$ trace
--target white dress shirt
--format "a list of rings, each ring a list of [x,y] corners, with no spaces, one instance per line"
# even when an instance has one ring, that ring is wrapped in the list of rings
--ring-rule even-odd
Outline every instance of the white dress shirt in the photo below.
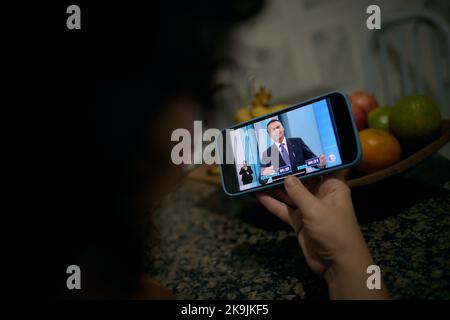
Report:
[[[280,154],[281,154],[281,152],[280,145],[283,144],[284,144],[284,148],[285,148],[289,156],[289,150],[286,142],[286,138],[284,137],[283,141],[281,143],[277,142],[275,142],[276,145]]]

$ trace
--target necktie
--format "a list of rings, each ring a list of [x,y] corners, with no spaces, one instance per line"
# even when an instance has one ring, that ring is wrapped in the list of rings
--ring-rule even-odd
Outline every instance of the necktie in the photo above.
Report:
[[[290,166],[291,165],[288,152],[287,151],[285,147],[284,148],[284,143],[281,143],[280,145],[280,149],[281,155],[285,163],[285,164]]]

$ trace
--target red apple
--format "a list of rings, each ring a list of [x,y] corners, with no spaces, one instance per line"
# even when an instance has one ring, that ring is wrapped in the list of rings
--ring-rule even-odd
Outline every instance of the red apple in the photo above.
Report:
[[[352,105],[352,106],[356,106],[362,108],[367,114],[378,106],[378,102],[374,96],[366,92],[361,91],[357,91],[349,95],[349,99]]]
[[[365,129],[367,126],[367,122],[368,116],[364,109],[363,109],[360,107],[353,105],[352,104],[352,109],[355,121],[356,126],[358,131]]]

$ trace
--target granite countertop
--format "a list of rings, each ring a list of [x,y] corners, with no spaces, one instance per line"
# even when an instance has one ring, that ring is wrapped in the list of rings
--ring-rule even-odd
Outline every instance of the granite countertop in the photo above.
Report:
[[[155,213],[155,221],[160,233],[161,243],[151,254],[152,258],[148,266],[148,273],[160,281],[179,299],[281,299],[328,298],[327,288],[322,279],[311,272],[304,259],[294,233],[286,226],[269,213],[251,195],[237,199],[227,198],[219,187],[186,179],[170,194],[166,197],[161,206]],[[450,192],[449,187],[450,161],[439,158],[429,160],[410,173],[369,188],[353,190],[352,194],[359,222],[375,261],[380,267],[393,298],[450,299]]]

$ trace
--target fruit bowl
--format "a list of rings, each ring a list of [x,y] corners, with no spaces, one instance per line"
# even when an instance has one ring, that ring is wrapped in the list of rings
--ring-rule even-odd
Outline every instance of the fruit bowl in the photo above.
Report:
[[[443,119],[441,127],[441,133],[439,137],[421,149],[412,154],[409,155],[393,165],[384,169],[365,175],[355,177],[352,173],[348,176],[347,181],[348,185],[353,188],[369,185],[383,180],[403,172],[414,167],[429,157],[450,141],[450,119]],[[200,165],[191,170],[188,177],[190,179],[220,186],[221,182],[220,175],[212,172],[214,165]]]
[[[366,175],[355,177],[349,176],[347,182],[350,187],[358,187],[368,185],[388,178],[405,171],[414,167],[436,152],[447,143],[450,141],[450,119],[444,119],[441,123],[441,133],[439,137],[419,150],[409,155],[393,165],[384,169]]]

